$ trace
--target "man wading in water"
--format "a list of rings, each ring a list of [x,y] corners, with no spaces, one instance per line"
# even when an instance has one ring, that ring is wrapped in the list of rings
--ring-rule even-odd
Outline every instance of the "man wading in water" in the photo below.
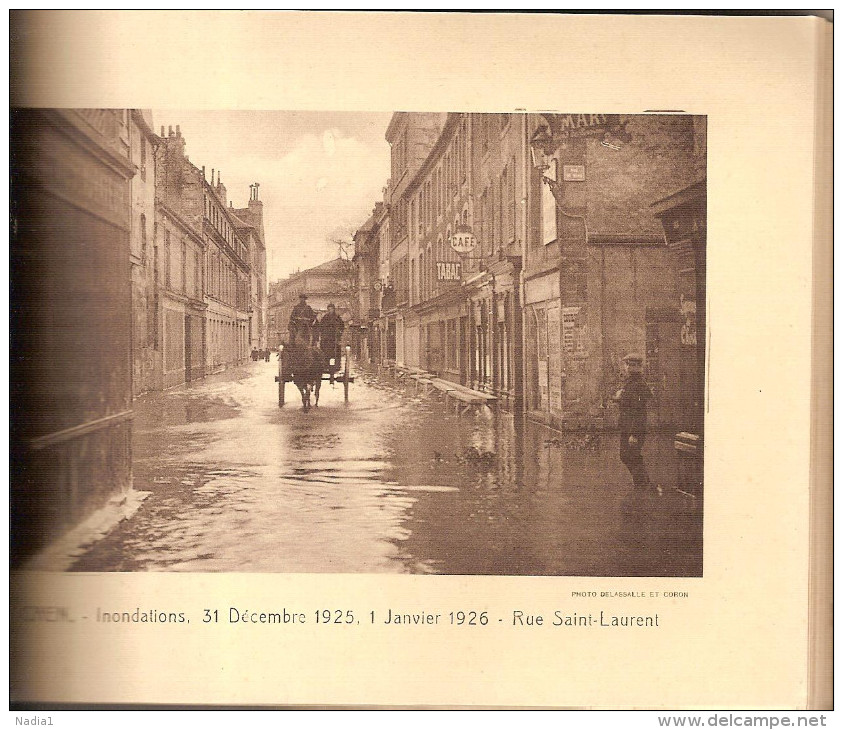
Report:
[[[635,490],[644,490],[651,485],[644,462],[642,453],[646,435],[646,416],[647,402],[652,398],[652,394],[643,377],[643,356],[629,353],[623,360],[627,377],[623,386],[612,399],[619,404],[620,410],[619,426],[620,434],[620,459],[628,469],[632,477]],[[661,494],[661,487],[656,488]]]

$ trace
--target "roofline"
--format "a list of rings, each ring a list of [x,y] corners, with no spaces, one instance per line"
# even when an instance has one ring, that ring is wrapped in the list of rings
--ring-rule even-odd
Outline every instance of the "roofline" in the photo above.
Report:
[[[183,229],[189,234],[195,237],[204,248],[206,244],[201,234],[201,231],[198,231],[191,226],[181,215],[168,205],[159,199],[160,200],[156,200],[156,207],[163,213],[172,219]]]
[[[455,129],[462,118],[463,112],[449,112],[445,123],[436,142],[420,167],[416,173],[409,181],[402,192],[402,195],[406,195],[414,191],[421,183],[422,179],[430,170],[442,152],[447,143],[451,141]]]
[[[657,218],[673,208],[693,202],[698,202],[706,198],[707,192],[707,180],[704,178],[676,191],[665,197],[652,203],[650,207],[656,209],[654,214]]]
[[[396,129],[402,119],[406,118],[408,112],[394,112],[389,123],[384,135],[386,140],[391,143],[391,142],[395,135]]]
[[[161,139],[147,123],[139,109],[132,109],[131,112],[134,120],[138,127],[142,129],[147,136],[155,140],[159,140]]]

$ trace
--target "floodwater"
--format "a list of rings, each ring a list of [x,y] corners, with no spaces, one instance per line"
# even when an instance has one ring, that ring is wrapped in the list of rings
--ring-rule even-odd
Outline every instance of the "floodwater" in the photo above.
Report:
[[[275,358],[271,363],[254,362],[175,390],[147,395],[136,401],[133,444],[135,489],[149,494],[136,513],[84,552],[71,569],[81,571],[302,572],[618,576],[697,576],[702,574],[702,507],[669,487],[662,492],[633,492],[629,475],[617,457],[617,434],[561,434],[531,423],[515,429],[510,415],[495,416],[490,410],[457,416],[436,399],[364,373],[350,387],[350,404],[344,404],[342,385],[323,384],[319,407],[305,414],[294,386],[287,384],[285,408],[278,408]],[[677,477],[671,437],[650,436],[644,453],[652,479],[670,487]]]

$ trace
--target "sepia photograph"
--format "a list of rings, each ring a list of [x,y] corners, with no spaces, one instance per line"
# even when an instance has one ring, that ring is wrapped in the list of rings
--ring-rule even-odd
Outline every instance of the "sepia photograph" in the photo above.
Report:
[[[822,17],[558,12],[58,11],[13,11],[10,17],[10,708],[17,724],[61,724],[77,710],[158,709],[161,727],[181,709],[565,709],[583,726],[603,726],[608,710],[635,726],[721,725],[726,718],[825,722],[806,713],[832,707],[831,651],[830,308],[831,23]],[[110,712],[95,712],[79,721],[110,723]]]
[[[703,428],[706,226],[706,118],[684,114],[187,111],[135,109],[15,109],[12,114],[13,283],[18,308],[13,317],[13,422],[19,469],[12,483],[13,557],[20,567],[47,570],[602,576],[701,576],[703,572]]]

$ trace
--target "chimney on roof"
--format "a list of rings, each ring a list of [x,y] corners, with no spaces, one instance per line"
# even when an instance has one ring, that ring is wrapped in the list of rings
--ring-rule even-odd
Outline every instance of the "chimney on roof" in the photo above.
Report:
[[[176,125],[176,137],[179,138],[181,137],[180,129],[180,125]]]
[[[171,125],[168,128],[168,136],[171,137],[173,136],[173,129]]]
[[[159,135],[163,138],[165,135],[165,129],[164,125],[161,125],[161,135]]]
[[[221,171],[217,171],[216,178],[216,185],[213,187],[217,197],[224,207],[227,197],[227,191],[225,187],[221,181]]]

